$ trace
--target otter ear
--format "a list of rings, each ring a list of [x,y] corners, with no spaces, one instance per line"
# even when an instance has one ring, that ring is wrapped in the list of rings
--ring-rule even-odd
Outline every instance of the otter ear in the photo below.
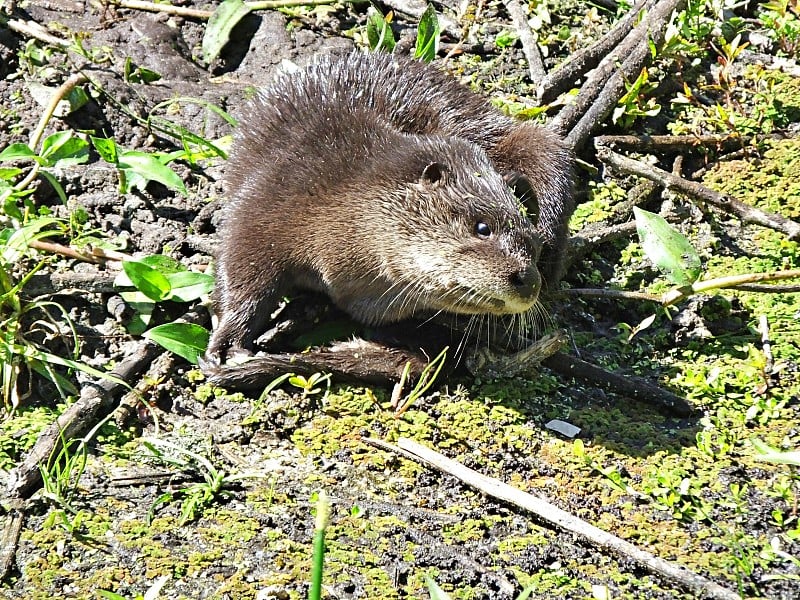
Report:
[[[529,179],[519,172],[510,172],[502,174],[506,183],[512,191],[514,195],[524,207],[528,217],[534,224],[538,223],[539,217],[539,207],[538,198]]]
[[[431,185],[445,181],[449,173],[449,169],[445,164],[437,162],[432,162],[423,169],[420,179],[420,184]]]

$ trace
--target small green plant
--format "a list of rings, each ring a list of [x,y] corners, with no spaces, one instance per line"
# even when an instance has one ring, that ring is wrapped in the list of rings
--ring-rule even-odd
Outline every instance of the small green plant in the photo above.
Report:
[[[79,340],[67,311],[58,303],[43,299],[26,300],[21,292],[36,272],[47,264],[47,259],[41,260],[20,276],[16,275],[23,258],[30,253],[29,247],[34,241],[63,234],[66,222],[50,217],[36,217],[22,227],[0,230],[0,373],[2,389],[2,399],[6,409],[16,408],[24,398],[26,390],[30,388],[30,379],[35,373],[51,381],[63,398],[78,391],[71,381],[54,368],[58,367],[79,370],[96,377],[107,377],[108,375],[78,361],[80,350]],[[62,344],[63,352],[57,354],[52,350]]]
[[[302,398],[305,399],[310,395],[317,394],[322,391],[322,387],[315,387],[322,383],[326,383],[326,388],[325,397],[330,389],[330,382],[331,378],[330,374],[315,373],[307,377],[300,375],[289,375],[288,382],[293,386],[302,390]]]
[[[430,3],[421,16],[417,28],[417,34],[414,58],[430,63],[435,57],[438,50],[439,39],[441,30],[435,10]],[[369,9],[366,31],[367,42],[371,51],[379,51],[392,52],[396,45],[396,40],[390,26],[393,19],[393,13],[389,12],[384,16],[374,6]]]
[[[229,474],[215,467],[211,461],[199,454],[166,440],[160,438],[146,437],[141,440],[148,452],[148,458],[157,460],[172,467],[201,474],[202,481],[173,491],[165,492],[154,501],[149,510],[147,519],[149,524],[152,520],[159,505],[167,504],[178,498],[182,498],[180,525],[196,520],[197,516],[219,499],[228,497],[232,494],[225,488],[238,481],[245,479],[264,476],[256,473],[243,473]]]
[[[426,365],[413,389],[409,392],[403,400],[396,402],[395,417],[399,417],[405,413],[432,385],[438,376],[445,363],[447,352],[450,348],[446,346],[437,356]],[[404,370],[399,381],[395,386],[394,393],[399,396],[410,373],[410,363],[406,363]]]
[[[773,0],[773,1],[760,4],[763,12],[759,15],[759,19],[775,42],[779,51],[790,57],[796,57],[800,47],[800,9],[800,2],[796,0]]]
[[[187,197],[188,193],[182,179],[166,165],[176,157],[172,154],[160,152],[154,153],[123,149],[112,139],[91,136],[91,140],[94,147],[103,160],[117,167],[119,176],[119,192],[125,194],[136,188],[143,190],[150,181],[155,181]]]
[[[612,121],[624,127],[629,127],[638,119],[657,115],[662,108],[651,94],[655,91],[656,85],[649,81],[649,74],[647,69],[643,68],[636,80],[631,83],[626,83],[627,91],[620,99],[612,115]]]
[[[312,560],[311,583],[308,596],[309,600],[320,600],[322,593],[322,579],[324,568],[325,540],[326,530],[330,521],[330,517],[331,507],[327,495],[323,490],[313,495],[311,500],[315,502],[315,522]]]
[[[30,162],[31,166],[24,178],[25,170],[18,166],[0,166],[0,202],[3,214],[19,220],[23,219],[23,209],[19,201],[25,201],[33,192],[30,185],[39,174],[46,179],[64,204],[67,200],[66,193],[56,177],[58,171],[87,161],[89,155],[88,148],[89,144],[86,140],[70,131],[61,131],[46,137],[41,144],[41,149],[37,151],[25,143],[14,143],[5,148],[0,154],[0,165],[8,163],[21,164]],[[33,205],[29,202],[25,205],[29,211],[33,209]]]
[[[209,337],[209,331],[196,324],[175,322],[162,324],[145,331],[150,324],[158,302],[192,302],[209,294],[214,284],[213,277],[203,273],[191,272],[177,261],[165,255],[152,255],[136,260],[123,261],[123,272],[115,279],[115,285],[122,287],[135,287],[136,291],[122,291],[121,296],[136,312],[128,326],[129,333],[141,334],[194,364],[206,349]]]
[[[77,514],[76,510],[71,506],[71,500],[77,488],[78,482],[85,469],[87,458],[87,449],[82,440],[65,440],[62,434],[60,449],[50,460],[47,465],[40,465],[39,467],[43,482],[43,496],[69,513]]]

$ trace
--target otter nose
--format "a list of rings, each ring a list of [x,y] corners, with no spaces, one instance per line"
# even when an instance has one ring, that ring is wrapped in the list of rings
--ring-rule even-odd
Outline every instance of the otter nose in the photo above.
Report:
[[[541,283],[541,278],[538,270],[535,264],[532,264],[527,267],[511,275],[511,283],[521,297],[526,298],[533,298],[538,294]]]

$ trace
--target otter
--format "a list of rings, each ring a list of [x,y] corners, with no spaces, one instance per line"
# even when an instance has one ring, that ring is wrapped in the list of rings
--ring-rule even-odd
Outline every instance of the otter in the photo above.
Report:
[[[282,297],[300,288],[324,293],[340,308],[363,324],[378,325],[440,313],[505,315],[527,312],[537,303],[542,285],[552,286],[558,280],[568,218],[572,212],[571,155],[556,135],[536,125],[515,121],[430,64],[383,53],[367,54],[355,51],[344,56],[323,56],[301,71],[280,76],[244,109],[225,173],[228,200],[221,225],[214,302],[219,321],[205,357],[204,369],[218,379],[221,367],[232,354],[250,351]]]

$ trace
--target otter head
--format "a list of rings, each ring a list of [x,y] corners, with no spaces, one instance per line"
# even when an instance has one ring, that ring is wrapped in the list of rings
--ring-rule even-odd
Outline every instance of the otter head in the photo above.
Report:
[[[536,304],[542,281],[537,265],[542,244],[531,219],[512,189],[524,193],[526,182],[518,174],[512,182],[497,173],[485,152],[476,145],[457,138],[419,135],[412,155],[406,162],[405,185],[401,210],[394,219],[400,245],[387,253],[389,278],[403,278],[405,284],[394,288],[414,296],[413,301],[406,299],[405,304],[415,310],[422,309],[464,314],[489,314],[500,315],[526,312]]]

